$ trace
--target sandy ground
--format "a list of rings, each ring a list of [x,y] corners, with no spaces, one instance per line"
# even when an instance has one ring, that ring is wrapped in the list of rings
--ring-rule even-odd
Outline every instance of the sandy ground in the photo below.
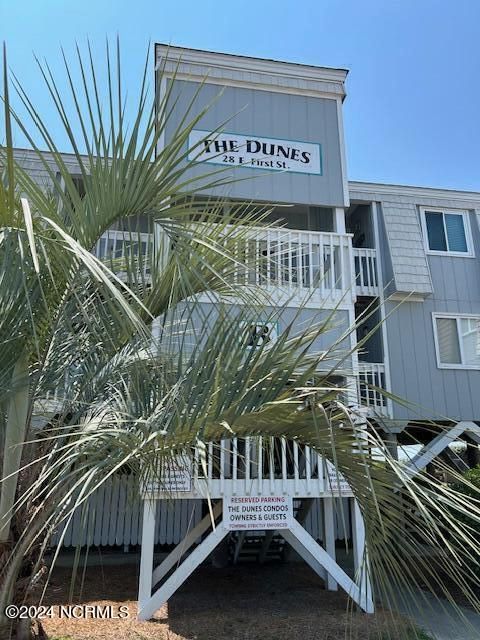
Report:
[[[81,594],[77,588],[73,603],[110,605],[112,616],[118,615],[120,606],[127,606],[129,615],[127,619],[67,619],[58,617],[59,605],[68,604],[68,590],[71,583],[71,570],[57,568],[49,587],[45,604],[51,605],[56,618],[43,620],[44,627],[51,638],[79,640],[315,640],[343,640],[347,637],[357,640],[378,640],[392,623],[391,615],[380,611],[372,616],[357,612],[347,613],[347,599],[345,594],[325,591],[321,580],[301,563],[272,564],[261,565],[256,564],[218,569],[207,566],[201,566],[158,613],[151,622],[137,622],[136,593],[138,581],[138,567],[131,565],[87,568]],[[398,619],[392,626],[398,627]]]

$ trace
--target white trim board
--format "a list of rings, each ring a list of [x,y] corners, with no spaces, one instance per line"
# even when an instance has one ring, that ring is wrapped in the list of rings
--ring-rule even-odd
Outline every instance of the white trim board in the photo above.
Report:
[[[222,87],[226,86],[230,87],[250,89],[269,92],[334,100],[338,100],[338,95],[324,90],[308,88],[308,87],[289,86],[269,84],[265,82],[256,82],[252,81],[221,77],[216,77],[210,74],[200,75],[178,71],[175,75],[175,80],[182,81],[187,81],[197,83],[205,81],[205,84],[210,84]],[[170,81],[173,77],[173,74],[166,71],[163,76]]]
[[[336,85],[337,93],[344,92],[344,83],[349,70],[330,68],[284,61],[273,60],[179,47],[155,43],[155,65],[157,69],[160,60],[166,56],[172,62],[179,65],[178,71],[182,71],[182,67],[189,67],[196,76],[194,69],[200,69],[199,75],[205,75],[205,68],[220,71],[231,76],[252,73],[271,75],[271,84],[278,84],[278,80],[294,79],[298,85],[302,81],[325,83]]]

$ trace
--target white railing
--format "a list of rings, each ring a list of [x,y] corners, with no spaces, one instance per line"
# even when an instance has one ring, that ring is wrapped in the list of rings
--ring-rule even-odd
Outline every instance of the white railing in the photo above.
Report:
[[[247,496],[290,495],[294,497],[317,497],[341,494],[346,497],[351,496],[351,490],[344,483],[338,488],[336,474],[332,475],[330,465],[317,453],[309,447],[301,444],[294,440],[259,436],[255,437],[224,439],[219,442],[207,444],[204,451],[197,447],[187,465],[184,459],[181,464],[182,472],[189,480],[182,480],[182,487],[178,486],[177,474],[173,471],[175,490],[170,483],[171,476],[165,476],[165,480],[158,480],[148,485],[145,492],[158,498],[166,497],[173,491],[176,498],[217,498],[236,495]]]
[[[381,393],[380,389],[386,389],[386,384],[385,365],[382,363],[372,363],[359,361],[359,372],[357,382],[357,386],[358,394],[361,405],[370,409],[374,412],[384,415],[388,413],[388,399]]]
[[[352,243],[350,235],[333,233],[291,230],[282,228],[276,229],[258,229],[252,230],[252,238],[242,237],[236,250],[239,260],[247,265],[246,269],[238,269],[235,278],[236,284],[256,284],[276,292],[284,293],[289,299],[293,296],[309,297],[313,300],[338,299],[344,295],[346,291],[352,288]],[[248,268],[249,263],[253,268]]]
[[[239,266],[233,276],[235,285],[255,284],[269,289],[272,293],[283,295],[286,300],[295,297],[307,298],[315,302],[331,299],[337,301],[348,293],[367,296],[378,296],[378,282],[376,249],[353,248],[351,234],[344,234],[284,229],[266,229],[258,227],[252,228],[248,238],[242,232],[231,248],[232,252],[245,267]],[[108,230],[98,241],[94,253],[100,259],[120,259],[140,255],[143,274],[148,276],[149,260],[153,246],[153,234],[113,230]]]
[[[378,276],[376,250],[369,248],[353,248],[354,264],[354,270],[356,281],[356,289],[357,295],[368,296],[374,296],[378,295]]]
[[[121,260],[130,259],[133,257],[139,258],[139,267],[146,277],[149,272],[149,264],[151,255],[153,248],[153,234],[110,229],[104,233],[98,241],[93,252],[96,257],[103,260]],[[119,272],[120,276],[124,272]]]

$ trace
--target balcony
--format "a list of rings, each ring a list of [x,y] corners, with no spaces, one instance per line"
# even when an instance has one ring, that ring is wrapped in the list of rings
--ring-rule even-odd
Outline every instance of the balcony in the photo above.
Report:
[[[296,497],[318,497],[336,495],[341,491],[343,497],[351,496],[351,490],[342,477],[337,475],[332,465],[309,447],[283,438],[263,437],[255,437],[224,439],[219,442],[207,444],[205,452],[201,454],[196,448],[192,457],[180,461],[178,468],[163,475],[164,481],[152,483],[145,489],[145,493],[161,498],[166,498],[170,493],[175,493],[175,497],[187,499],[208,497],[213,499],[238,495],[248,496],[289,495]]]
[[[153,248],[153,234],[147,233],[141,233],[110,229],[103,234],[97,243],[93,252],[96,257],[107,262],[111,260],[119,260],[134,257],[138,257],[139,261],[139,270],[148,281],[149,267],[149,261]],[[121,278],[126,278],[126,272],[121,271],[116,274]]]
[[[390,400],[384,396],[381,390],[387,390],[386,379],[386,369],[384,363],[375,363],[360,361],[358,362],[359,371],[357,381],[357,391],[360,404],[368,409],[370,415],[383,415],[385,416],[390,414]]]
[[[252,237],[247,239],[243,234],[233,248],[233,253],[245,267],[239,266],[234,275],[234,285],[256,284],[267,289],[274,299],[284,303],[295,305],[302,301],[315,306],[325,302],[336,304],[342,301],[350,302],[357,296],[378,296],[379,290],[376,250],[369,248],[353,248],[351,234],[282,229],[266,229],[260,227],[252,230]],[[153,247],[153,236],[146,233],[136,234],[118,230],[108,230],[100,239],[94,251],[99,259],[120,259],[132,254],[141,256],[141,270],[148,276],[148,259]]]
[[[368,248],[353,248],[354,268],[356,291],[357,296],[364,296],[375,297],[379,295],[379,283],[377,265],[376,249]]]

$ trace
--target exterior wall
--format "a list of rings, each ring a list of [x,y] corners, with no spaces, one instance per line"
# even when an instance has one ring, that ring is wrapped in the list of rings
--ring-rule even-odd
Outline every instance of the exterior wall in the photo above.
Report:
[[[433,299],[420,303],[403,302],[393,313],[387,322],[392,392],[414,406],[406,408],[394,403],[394,417],[399,419],[480,420],[480,370],[443,369],[437,368],[433,331],[432,312],[437,311],[476,313],[480,315],[480,301]],[[394,307],[394,303],[386,303],[387,314]]]
[[[386,281],[391,283],[395,291],[406,293],[414,293],[422,295],[428,295],[432,293],[432,286],[429,268],[424,250],[420,224],[415,203],[411,198],[394,193],[390,194],[380,194],[375,192],[375,185],[370,185],[370,193],[357,192],[354,185],[351,194],[351,198],[367,198],[372,201],[381,202],[382,216],[382,231],[386,242],[383,248],[390,256],[391,277]]]
[[[34,151],[27,149],[16,149],[14,154],[15,160],[29,175],[37,184],[46,190],[51,189],[51,180],[48,172],[39,159]],[[74,155],[65,153],[61,156],[71,174],[80,174],[79,168]],[[55,173],[57,164],[46,152],[44,156],[46,158],[49,165]]]
[[[292,323],[293,328],[292,335],[305,330],[317,323],[322,323],[331,316],[331,326],[312,344],[312,352],[317,353],[325,351],[342,336],[349,326],[349,316],[347,310],[338,310],[333,313],[329,310],[304,309],[300,310],[290,307],[285,308],[278,316],[278,309],[267,307],[258,317],[259,323],[272,319],[276,320],[278,336]],[[190,337],[189,341],[193,349],[194,341],[203,318],[208,317],[208,323],[211,327],[218,317],[217,305],[205,302],[201,306],[199,310],[195,310],[192,321],[188,324],[178,324]],[[347,373],[351,372],[352,363],[350,357],[345,358],[345,354],[350,350],[350,342],[347,338],[340,342],[331,358],[324,362],[323,371],[331,368],[341,361],[340,368]],[[234,305],[226,305],[227,313],[235,314],[239,309]],[[178,306],[176,318],[181,323],[183,305]],[[239,337],[241,331],[239,327]]]
[[[166,142],[170,139],[183,114],[198,91],[193,112],[198,114],[206,105],[212,104],[195,129],[214,131],[224,122],[223,130],[233,133],[286,140],[318,143],[322,145],[323,176],[241,167],[233,170],[236,182],[220,189],[209,189],[208,193],[220,194],[242,199],[255,199],[263,201],[334,206],[344,206],[344,198],[340,135],[337,108],[337,100],[238,87],[222,87],[212,84],[205,84],[200,88],[199,82],[175,80],[170,100],[178,100],[176,112],[166,125]],[[193,175],[202,176],[211,171],[219,171],[222,167],[218,165],[200,163],[192,171]],[[225,177],[233,173],[228,169],[216,177]]]
[[[480,314],[480,233],[475,203],[472,198],[475,194],[469,194],[471,198],[429,196],[426,189],[421,195],[409,194],[405,187],[406,194],[400,196],[404,207],[397,209],[399,216],[396,224],[401,227],[406,210],[409,218],[414,210],[417,223],[420,227],[420,207],[427,206],[470,211],[469,216],[475,254],[475,258],[429,254],[425,253],[422,234],[420,240],[431,281],[432,294],[426,297],[418,297],[411,301],[407,298],[403,302],[387,300],[385,304],[387,340],[390,368],[391,392],[411,404],[406,408],[395,402],[393,406],[393,417],[397,419],[480,420],[480,370],[444,369],[437,366],[432,315],[435,311],[463,314]],[[382,199],[379,208],[379,234],[382,271],[387,294],[398,293],[392,268],[391,248],[385,229],[388,225],[384,201],[391,201],[392,195],[376,194]],[[405,254],[401,259],[405,265],[412,264]]]
[[[385,323],[387,338],[385,350],[389,360],[392,393],[412,404],[409,409],[394,403],[393,417],[400,419],[480,419],[480,370],[439,369],[436,360],[432,313],[439,312],[480,314],[480,233],[479,228],[480,194],[361,183],[350,183],[350,199],[363,203],[356,213],[363,217],[370,202],[379,203],[372,213],[376,218],[379,244],[377,256],[387,294],[412,293],[416,301],[406,301],[393,311],[398,302],[390,301],[385,302],[385,314],[390,315]],[[220,122],[246,105],[245,110],[232,121],[239,132],[252,132],[260,136],[316,141],[323,135],[317,132],[327,128],[332,141],[324,155],[325,182],[314,183],[319,177],[242,169],[238,173],[252,178],[231,187],[231,196],[331,206],[334,198],[340,198],[343,177],[341,172],[340,131],[338,127],[336,100],[305,95],[295,95],[236,87],[226,87],[223,96],[199,126],[213,130]],[[475,258],[452,257],[425,254],[418,209],[422,206],[468,210],[475,251]],[[18,149],[15,158],[26,168],[37,183],[48,189],[50,177],[32,151]],[[331,329],[313,349],[324,351],[348,326],[348,311],[344,310],[336,313],[337,326]],[[299,327],[322,317],[328,310],[303,309],[295,320]],[[200,92],[198,107],[218,94],[219,84],[206,84]],[[198,85],[190,81],[179,81],[176,91],[182,93],[182,100],[189,100]],[[363,360],[378,360],[377,354],[381,353],[380,344],[374,343]],[[73,155],[65,154],[63,159],[74,175],[79,172]],[[297,311],[292,307],[285,311],[279,330],[294,318]],[[349,359],[341,364],[344,371],[351,371],[353,363]],[[327,166],[334,169],[327,181]],[[330,165],[325,164],[329,153],[332,159]],[[348,340],[340,348],[349,349]],[[55,171],[55,161],[49,160],[50,165]],[[202,165],[197,172],[204,172],[206,165]],[[371,236],[367,245],[373,245]]]

